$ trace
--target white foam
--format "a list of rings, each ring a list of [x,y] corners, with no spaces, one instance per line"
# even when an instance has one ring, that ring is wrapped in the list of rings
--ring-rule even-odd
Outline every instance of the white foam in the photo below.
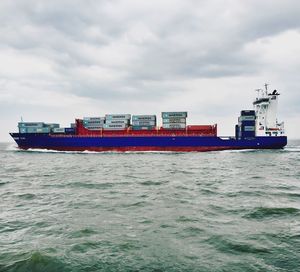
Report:
[[[167,154],[184,153],[184,152],[164,151],[116,151],[91,151],[87,150],[83,151],[63,151],[48,149],[40,149],[30,148],[26,150],[20,149],[15,145],[11,145],[7,150],[14,151],[23,152],[42,153],[54,153],[73,154]]]
[[[41,153],[62,153],[73,154],[84,153],[81,151],[61,151],[49,149],[40,149],[30,148],[26,150],[17,148],[17,149],[13,151],[24,152]]]
[[[126,151],[123,153],[128,154],[143,154],[147,153],[162,154],[160,153],[167,154],[181,153],[185,153],[186,152],[170,151],[151,151],[147,150],[149,151]]]
[[[116,152],[109,151],[105,152],[101,152],[93,151],[86,150],[84,151],[77,152],[75,153],[88,154],[92,154],[107,153],[118,153]]]
[[[239,150],[234,149],[232,150],[223,150],[217,151],[215,152],[230,153],[235,153],[250,152],[255,152],[259,149],[237,149]]]
[[[292,147],[291,146],[284,148],[283,151],[294,152],[300,152],[300,146],[296,146]]]
[[[35,149],[31,148],[26,150],[22,150],[20,151],[26,152],[30,152],[45,153],[75,153],[77,152],[69,151],[62,151],[47,149]]]

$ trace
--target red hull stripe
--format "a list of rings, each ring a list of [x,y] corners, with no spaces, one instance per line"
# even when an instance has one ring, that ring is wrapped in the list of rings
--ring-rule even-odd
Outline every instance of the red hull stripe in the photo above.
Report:
[[[118,152],[126,152],[131,151],[135,152],[154,151],[162,151],[183,152],[197,152],[214,151],[244,149],[246,148],[237,147],[223,146],[191,147],[156,147],[152,146],[146,147],[148,146],[138,147],[55,147],[47,148],[40,146],[42,147],[20,147],[20,148],[25,150],[30,149],[43,149],[47,150],[66,151],[82,151],[105,152],[111,151]]]

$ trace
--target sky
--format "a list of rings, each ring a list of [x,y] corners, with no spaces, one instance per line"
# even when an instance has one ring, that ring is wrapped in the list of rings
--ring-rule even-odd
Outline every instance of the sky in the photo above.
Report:
[[[251,109],[256,90],[268,82],[270,90],[277,89],[280,94],[278,119],[285,122],[286,132],[289,138],[300,138],[300,18],[300,1],[294,0],[165,0],[50,0],[0,0],[0,141],[11,141],[8,132],[17,131],[17,123],[22,117],[24,121],[57,122],[66,127],[77,118],[88,116],[102,116],[109,113],[156,114],[160,118],[161,111],[188,111],[188,124],[218,124],[218,135],[234,135],[234,129],[240,110]]]

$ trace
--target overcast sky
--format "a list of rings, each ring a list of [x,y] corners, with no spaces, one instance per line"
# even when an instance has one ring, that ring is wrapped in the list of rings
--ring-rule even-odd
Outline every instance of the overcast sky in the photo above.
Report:
[[[24,121],[60,122],[65,127],[76,118],[86,116],[102,116],[109,113],[159,114],[163,111],[189,111],[188,124],[218,124],[219,135],[233,135],[240,109],[251,109],[256,89],[262,87],[265,82],[270,83],[270,89],[277,89],[281,94],[279,102],[279,121],[285,120],[287,135],[291,138],[300,138],[300,0],[208,0],[153,0],[149,1],[135,0],[50,0],[0,0],[0,141],[9,141],[8,131],[16,131],[17,122],[23,117]]]

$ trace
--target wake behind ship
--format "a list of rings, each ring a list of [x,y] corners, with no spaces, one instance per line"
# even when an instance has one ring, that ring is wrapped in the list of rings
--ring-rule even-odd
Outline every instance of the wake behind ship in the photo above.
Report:
[[[235,136],[229,137],[217,137],[217,125],[187,125],[187,112],[162,112],[162,126],[158,127],[156,115],[107,114],[103,117],[86,117],[77,120],[66,129],[55,123],[49,124],[42,122],[18,122],[19,133],[10,133],[20,149],[40,149],[64,151],[142,151],[175,151],[179,152],[200,151],[208,151],[238,149],[281,149],[287,144],[287,138],[284,134],[284,123],[277,122],[277,108],[279,93],[275,90],[269,93],[265,84],[265,90],[259,90],[257,97],[253,103],[254,110],[242,110],[235,129]]]

